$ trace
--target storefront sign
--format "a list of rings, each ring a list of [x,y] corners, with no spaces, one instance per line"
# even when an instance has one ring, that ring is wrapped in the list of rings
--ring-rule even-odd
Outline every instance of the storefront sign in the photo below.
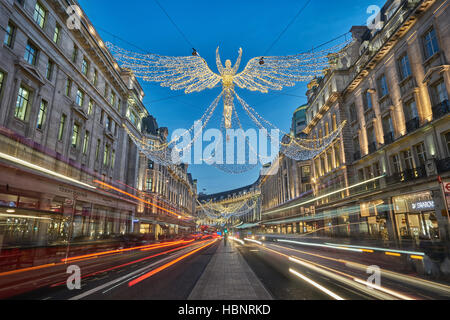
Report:
[[[412,209],[415,210],[420,210],[418,211],[427,210],[433,210],[435,209],[435,205],[434,201],[422,201],[420,202],[412,203]]]

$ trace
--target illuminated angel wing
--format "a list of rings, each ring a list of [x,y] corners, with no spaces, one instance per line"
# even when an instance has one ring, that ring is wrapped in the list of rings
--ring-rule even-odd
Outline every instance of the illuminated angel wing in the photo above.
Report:
[[[291,56],[269,57],[258,57],[250,60],[245,69],[234,77],[234,83],[241,88],[266,93],[270,90],[281,90],[285,87],[290,87],[295,86],[297,82],[305,81],[309,81],[318,76],[322,75],[325,69],[330,68],[330,60],[335,55],[328,50],[318,52],[306,53]]]
[[[118,47],[108,42],[107,46],[117,60],[121,63],[121,67],[132,70],[137,77],[149,82],[158,82],[164,87],[169,87],[173,90],[185,90],[185,93],[199,92],[206,89],[210,89],[214,87],[220,82],[222,78],[210,70],[205,60],[199,56],[175,57],[163,56],[152,54],[140,54],[128,51]]]

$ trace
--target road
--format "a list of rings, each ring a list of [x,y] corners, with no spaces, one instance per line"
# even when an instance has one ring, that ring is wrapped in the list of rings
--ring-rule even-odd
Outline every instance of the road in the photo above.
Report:
[[[249,265],[267,289],[273,295],[274,299],[288,300],[423,300],[450,299],[450,286],[444,283],[422,278],[410,270],[405,270],[401,263],[392,263],[387,259],[382,259],[378,256],[372,256],[364,252],[341,252],[333,249],[313,248],[306,246],[261,241],[260,244],[253,242],[245,241],[245,245],[240,245],[239,249]],[[375,264],[379,269],[379,282],[373,281],[367,281],[371,275],[375,274],[374,270]]]
[[[41,279],[45,279],[45,283],[39,284],[40,288],[25,293],[6,297],[10,299],[29,300],[148,300],[186,300],[216,250],[218,243],[217,239],[187,243],[183,243],[153,250],[109,255],[105,257],[93,257],[86,260],[73,260],[70,264],[62,266],[58,269],[51,267],[45,272],[38,270]],[[79,265],[81,272],[81,289],[69,290],[65,281],[70,275],[65,272],[68,265]],[[11,295],[15,282],[9,281],[11,285],[7,284],[0,274],[0,290],[7,292]],[[25,281],[22,274],[21,285],[31,287],[30,282],[36,281],[36,275],[32,276],[32,271],[27,271],[29,280]]]
[[[216,238],[203,240],[183,240],[71,257],[70,261],[4,273],[0,273],[0,298],[27,300],[187,300],[192,291],[220,245],[222,240]],[[450,299],[450,287],[445,283],[427,279],[406,268],[400,263],[401,255],[378,254],[374,251],[322,245],[279,242],[249,239],[230,239],[250,268],[273,298],[279,300],[423,300]],[[66,282],[69,275],[66,271],[69,265],[79,266],[81,273],[81,289],[68,290]],[[379,275],[379,282],[375,276],[368,284],[367,280],[374,275]],[[231,278],[239,275],[224,275]]]

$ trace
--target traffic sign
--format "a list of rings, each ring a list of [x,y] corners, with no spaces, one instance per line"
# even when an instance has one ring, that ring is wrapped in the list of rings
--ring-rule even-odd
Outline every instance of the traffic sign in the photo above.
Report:
[[[450,193],[450,182],[444,182],[444,189],[446,193]]]

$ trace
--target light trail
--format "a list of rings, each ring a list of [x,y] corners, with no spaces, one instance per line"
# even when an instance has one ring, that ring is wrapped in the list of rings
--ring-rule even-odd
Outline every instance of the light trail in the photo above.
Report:
[[[246,241],[247,241],[255,243],[259,245],[261,245],[263,244],[259,241],[253,239],[245,238],[243,239]]]
[[[92,257],[96,257],[106,255],[118,253],[127,252],[141,249],[142,250],[144,248],[148,250],[152,250],[165,247],[172,246],[183,243],[185,241],[174,241],[176,242],[171,242],[158,244],[154,244],[150,245],[135,247],[130,248],[107,251],[78,256],[65,259],[61,259],[62,262],[72,262],[76,260]]]
[[[295,275],[320,290],[333,298],[337,300],[346,300],[319,284],[303,275],[296,271],[292,269],[289,269],[289,272]]]
[[[410,276],[383,269],[380,269],[382,276],[384,276],[400,282],[406,282],[412,285],[419,287],[423,287],[427,288],[432,291],[442,293],[450,297],[450,286],[445,285],[440,283],[430,281],[423,279]],[[345,266],[351,268],[366,272],[369,267],[370,266],[357,263],[342,259],[338,259],[295,249],[276,245],[271,245],[273,246],[291,251],[293,251],[312,256],[328,260],[345,264]],[[282,255],[285,255],[274,250],[268,249]]]
[[[98,180],[94,180],[93,182],[99,184],[103,186],[111,189],[135,199],[164,211],[178,218],[180,217],[185,220],[191,219],[191,217],[187,217],[186,218],[184,214],[173,212],[175,211],[168,210],[162,207],[150,202],[136,196],[117,188],[105,183]]]
[[[0,158],[2,158],[9,161],[29,168],[38,171],[45,173],[64,180],[72,182],[84,187],[91,189],[96,189],[95,187],[90,185],[74,179],[63,175],[42,167],[36,165],[18,158],[5,154],[0,152]]]
[[[213,239],[215,240],[208,243],[180,257],[175,259],[170,262],[151,271],[138,278],[131,281],[128,284],[129,287],[133,286],[152,276],[169,267],[199,251],[208,246],[209,246],[217,241],[217,239]]]
[[[347,248],[345,247],[339,246],[335,246],[323,244],[310,243],[294,241],[291,240],[277,239],[278,242],[290,243],[303,245],[308,246],[322,247],[348,251],[357,252],[364,252],[360,249]]]
[[[241,245],[245,245],[245,242],[240,239],[233,237],[229,237],[230,239],[235,241],[241,244]]]
[[[81,277],[83,279],[90,277],[120,268],[121,268],[141,262],[157,257],[163,255],[190,247],[194,245],[195,244],[190,244],[185,246],[179,247],[162,252],[146,257],[133,261],[123,264],[105,269],[88,274]],[[65,280],[64,282],[57,283],[50,286],[50,287],[54,287],[66,284]],[[199,243],[203,243],[205,242],[201,242]]]
[[[324,243],[328,245],[339,246],[344,246],[352,248],[364,249],[378,251],[389,252],[394,253],[398,253],[410,255],[422,256],[426,255],[422,252],[420,252],[401,250],[396,250],[384,248],[372,247],[365,246],[347,245],[338,244],[328,243]]]
[[[390,299],[392,298],[381,295],[373,290],[369,290],[368,287],[371,287],[371,289],[376,289],[382,292],[403,300],[414,300],[414,298],[408,296],[390,289],[384,287],[371,285],[367,282],[363,280],[357,278],[352,275],[343,272],[314,262],[302,259],[298,257],[289,256],[283,253],[271,249],[266,247],[261,247],[264,249],[270,251],[287,258],[291,261],[313,270],[326,276],[348,285],[367,294],[374,296],[380,299]],[[284,249],[296,251],[302,253],[308,253],[293,249],[290,248],[277,246]],[[328,258],[333,261],[345,263],[347,261],[338,259]],[[310,254],[310,255],[319,257],[327,259],[328,257],[318,255],[314,254]],[[366,288],[365,286],[361,286],[356,283],[363,284],[367,284]],[[366,271],[368,266],[365,266],[364,272]]]

